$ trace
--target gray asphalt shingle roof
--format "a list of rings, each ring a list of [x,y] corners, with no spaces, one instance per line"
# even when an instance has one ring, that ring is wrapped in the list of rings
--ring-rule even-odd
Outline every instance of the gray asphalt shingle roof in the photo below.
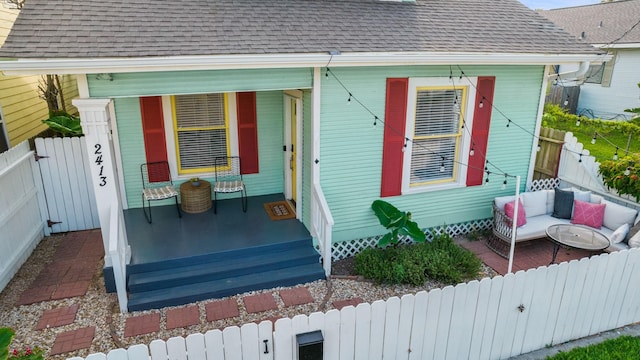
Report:
[[[585,41],[592,44],[607,44],[614,41],[618,44],[631,43],[640,43],[640,25],[636,25],[640,19],[640,0],[628,0],[626,1],[617,1],[592,5],[557,9],[545,11],[539,11],[539,13],[548,18],[576,37],[580,37],[583,31],[585,34]],[[635,25],[637,26],[626,34],[624,34]]]
[[[30,58],[78,58],[253,54],[304,53],[323,53],[335,49],[345,52],[476,52],[566,54],[595,54],[596,50],[563,31],[547,19],[514,0],[418,0],[414,3],[372,0],[112,0],[29,0],[17,20],[9,37],[0,52],[1,57]]]

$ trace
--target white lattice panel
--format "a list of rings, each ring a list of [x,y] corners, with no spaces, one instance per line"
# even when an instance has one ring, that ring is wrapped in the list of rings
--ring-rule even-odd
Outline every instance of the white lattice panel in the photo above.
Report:
[[[451,236],[456,236],[484,230],[490,229],[492,225],[492,218],[462,223],[424,229],[428,241],[432,241],[435,235],[440,235],[446,232]],[[332,246],[332,260],[334,261],[343,259],[354,255],[367,248],[375,247],[382,235],[378,236],[335,243]],[[407,244],[413,241],[409,238],[405,237],[400,240],[400,243]]]
[[[547,179],[543,179],[533,180],[528,191],[550,190],[554,189],[558,187],[560,183],[560,179],[558,178],[551,178]]]

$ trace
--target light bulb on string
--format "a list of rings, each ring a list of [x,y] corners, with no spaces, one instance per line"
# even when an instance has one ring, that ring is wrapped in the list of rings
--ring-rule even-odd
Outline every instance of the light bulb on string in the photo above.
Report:
[[[569,103],[569,96],[568,94],[564,102],[564,106],[567,106]]]
[[[577,118],[576,123],[575,125],[578,126],[580,126],[581,122],[580,118]]]
[[[329,68],[327,68],[325,73],[325,77],[327,77],[328,79],[329,75],[329,70],[330,72]]]
[[[485,98],[483,97],[485,96],[483,96],[478,105],[479,108],[483,108],[484,104],[484,102],[483,104]]]
[[[445,164],[445,159],[446,158],[442,157],[442,162],[440,168],[440,172],[445,172],[446,169]]]
[[[612,158],[614,160],[618,160],[618,148],[617,146],[614,154]]]
[[[505,178],[501,187],[502,190],[505,190],[506,189],[507,181],[507,174],[505,174]]]
[[[405,152],[406,149],[408,144],[409,139],[405,137],[405,140],[403,145],[402,152]]]
[[[378,117],[376,116],[374,116],[373,129],[376,129],[377,125]]]
[[[625,176],[629,176],[631,172],[631,168],[629,167],[628,166],[624,172],[624,174]]]
[[[591,144],[596,144],[597,138],[597,132],[595,132],[593,137],[591,141]]]
[[[535,151],[540,152],[541,150],[541,145],[539,141],[537,145],[537,150]]]
[[[507,128],[511,126],[510,125],[512,121],[509,119],[508,118],[508,122],[506,126]]]
[[[579,163],[583,162],[582,161],[582,158],[583,154],[581,152],[579,155]]]
[[[472,146],[469,153],[469,156],[474,156],[475,154],[474,146]]]
[[[350,92],[349,94],[348,101],[347,99],[348,104],[352,104],[351,103],[352,94]]]
[[[487,178],[486,176],[485,183],[489,183],[489,177],[491,173],[490,171],[486,170]]]

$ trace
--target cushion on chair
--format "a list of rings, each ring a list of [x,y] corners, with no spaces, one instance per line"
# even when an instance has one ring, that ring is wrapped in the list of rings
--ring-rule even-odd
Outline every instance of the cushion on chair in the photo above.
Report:
[[[526,212],[524,207],[521,201],[519,199],[518,202],[518,212],[517,227],[519,227],[525,225],[527,221],[526,218]],[[511,219],[515,218],[514,217],[515,209],[515,200],[505,204],[504,209],[505,215]]]
[[[571,221],[572,224],[580,224],[589,226],[597,229],[601,229],[605,211],[605,204],[594,204],[577,200],[574,200],[574,215]]]
[[[228,193],[233,192],[237,192],[243,190],[244,190],[244,185],[242,181],[238,180],[234,181],[219,181],[215,183],[214,188],[214,192]]]
[[[554,198],[554,209],[552,215],[554,217],[562,219],[571,219],[574,200],[574,195],[573,191],[567,191],[561,190],[556,188]]]
[[[151,188],[143,189],[143,195],[145,200],[158,200],[170,198],[178,195],[178,193],[175,189],[173,185],[162,186],[164,187],[155,188]]]

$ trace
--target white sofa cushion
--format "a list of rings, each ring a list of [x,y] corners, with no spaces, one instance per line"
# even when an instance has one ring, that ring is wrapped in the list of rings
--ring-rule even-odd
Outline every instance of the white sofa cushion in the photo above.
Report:
[[[504,211],[504,207],[506,203],[510,202],[515,200],[515,195],[512,195],[508,196],[496,197],[494,200],[495,205],[502,211]],[[520,197],[522,202],[522,194]]]
[[[570,224],[570,220],[566,219],[558,219],[547,215],[531,217],[527,217],[527,224],[517,229],[517,236],[516,240],[521,241],[542,238],[546,237],[546,230],[549,226],[562,223],[566,224]]]
[[[638,232],[628,240],[628,246],[632,248],[636,248],[640,247],[640,232]]]
[[[547,211],[547,200],[548,196],[545,191],[535,191],[533,192],[526,192],[522,194],[525,213],[530,217],[541,215],[545,215]]]
[[[630,228],[629,224],[625,223],[615,230],[609,238],[612,244],[616,244],[622,242],[626,237],[628,233]]]
[[[632,226],[637,215],[637,211],[633,209],[629,208],[605,200],[604,199],[602,203],[606,204],[604,216],[603,221],[603,226],[613,230],[617,229],[624,224],[628,224]]]

